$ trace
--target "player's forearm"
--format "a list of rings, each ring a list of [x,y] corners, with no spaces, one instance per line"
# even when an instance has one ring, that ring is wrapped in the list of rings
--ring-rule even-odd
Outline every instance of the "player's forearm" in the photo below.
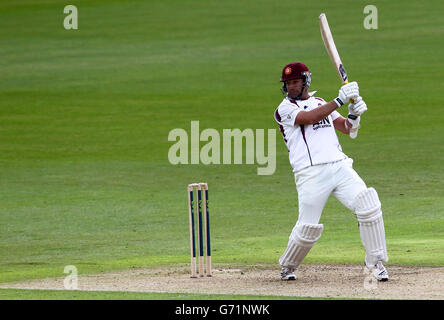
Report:
[[[325,118],[338,108],[338,104],[334,101],[331,101],[319,107],[309,111],[300,111],[295,120],[295,125],[299,125],[301,124],[305,125],[317,123],[318,122]]]
[[[350,129],[352,126],[352,124],[347,120],[349,119],[342,117],[340,117],[333,121],[333,123],[335,128],[345,134],[350,134]]]

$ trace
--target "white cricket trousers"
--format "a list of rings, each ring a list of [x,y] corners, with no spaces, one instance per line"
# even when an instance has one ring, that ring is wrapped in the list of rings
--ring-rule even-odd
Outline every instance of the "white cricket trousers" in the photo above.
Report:
[[[368,188],[364,182],[352,167],[353,161],[350,157],[340,161],[319,165],[309,167],[301,170],[295,173],[295,181],[298,194],[299,208],[299,212],[298,223],[318,224],[322,214],[323,209],[331,193],[345,206],[353,211],[352,205],[358,194]]]

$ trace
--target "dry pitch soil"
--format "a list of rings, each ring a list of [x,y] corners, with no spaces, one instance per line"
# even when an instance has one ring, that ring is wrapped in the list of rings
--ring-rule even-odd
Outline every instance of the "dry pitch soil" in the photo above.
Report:
[[[163,292],[178,293],[226,294],[289,296],[299,297],[340,298],[352,299],[356,298],[373,299],[425,299],[444,300],[444,267],[422,267],[388,266],[390,280],[386,282],[376,282],[364,270],[363,266],[351,265],[302,265],[296,273],[297,277],[295,281],[281,282],[279,275],[280,270],[261,267],[232,269],[226,268],[214,268],[212,277],[190,278],[189,267],[136,269],[92,275],[78,275],[78,290],[101,291]],[[1,283],[0,288],[45,289],[64,290],[64,277],[28,281],[17,283]]]

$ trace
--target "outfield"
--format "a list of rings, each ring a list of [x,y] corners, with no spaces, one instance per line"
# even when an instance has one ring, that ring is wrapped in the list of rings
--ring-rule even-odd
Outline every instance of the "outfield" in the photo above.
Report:
[[[317,18],[322,11],[327,14],[337,46],[351,79],[358,81],[369,110],[363,117],[358,139],[339,136],[344,152],[355,160],[354,167],[367,183],[378,190],[383,206],[390,266],[444,267],[444,144],[442,101],[443,72],[442,51],[443,21],[440,1],[422,1],[420,5],[399,1],[375,1],[379,17],[378,30],[364,30],[364,1],[318,1],[314,4],[303,1],[75,1],[79,11],[79,30],[63,29],[63,5],[58,1],[7,0],[0,3],[0,226],[0,283],[62,276],[65,265],[75,265],[82,275],[137,268],[186,266],[189,261],[189,244],[186,184],[205,180],[210,186],[213,259],[214,266],[245,267],[259,265],[278,269],[277,260],[287,244],[288,236],[297,218],[297,196],[288,160],[288,153],[273,119],[273,112],[281,100],[279,77],[282,67],[290,61],[303,60],[313,72],[312,88],[328,101],[336,97],[340,83],[322,43]],[[172,165],[168,160],[168,133],[177,127],[189,131],[192,120],[199,120],[201,129],[276,129],[277,168],[273,175],[257,176],[257,165]],[[321,222],[326,226],[322,237],[305,260],[306,264],[363,264],[363,251],[355,216],[332,197],[327,203]],[[0,299],[54,298],[54,292],[20,293],[14,290],[0,290]],[[117,296],[91,294],[90,298],[113,298]],[[160,297],[166,299],[181,299],[179,294]],[[148,299],[160,296],[147,294]]]

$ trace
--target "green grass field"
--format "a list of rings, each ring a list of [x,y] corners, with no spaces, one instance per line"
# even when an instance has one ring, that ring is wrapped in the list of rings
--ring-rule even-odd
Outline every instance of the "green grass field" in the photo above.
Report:
[[[444,162],[443,99],[443,30],[442,2],[425,0],[420,3],[398,1],[376,1],[379,17],[377,31],[363,28],[364,1],[247,1],[75,1],[79,11],[79,30],[64,30],[63,1],[0,1],[0,283],[63,275],[64,265],[74,265],[84,274],[139,267],[186,265],[189,260],[189,243],[186,184],[205,180],[210,185],[213,264],[276,265],[297,217],[297,195],[286,148],[277,129],[277,167],[273,175],[259,176],[256,172],[258,165],[171,165],[168,159],[170,129],[182,128],[189,132],[191,120],[200,120],[200,129],[213,128],[220,132],[225,128],[278,129],[272,114],[282,99],[279,80],[282,67],[289,62],[299,60],[307,64],[313,73],[312,88],[328,101],[336,97],[340,83],[322,43],[317,18],[322,11],[327,14],[337,46],[351,80],[357,80],[369,109],[363,117],[358,139],[340,136],[343,151],[355,160],[354,167],[368,185],[376,188],[382,201],[391,265],[444,266]],[[325,226],[324,234],[304,262],[308,263],[363,264],[363,251],[355,216],[332,197],[326,205],[321,221]],[[54,292],[20,293],[15,290],[1,290],[0,299],[54,298]],[[125,295],[92,293],[64,296],[70,298],[125,299]],[[175,299],[174,295],[135,295],[130,298]]]
[[[27,299],[35,300],[220,300],[299,300],[314,299],[310,297],[291,297],[271,296],[249,295],[227,295],[217,294],[213,295],[203,294],[164,293],[121,292],[94,291],[90,292],[73,290],[37,290],[15,289],[0,289],[0,300],[29,300]]]

